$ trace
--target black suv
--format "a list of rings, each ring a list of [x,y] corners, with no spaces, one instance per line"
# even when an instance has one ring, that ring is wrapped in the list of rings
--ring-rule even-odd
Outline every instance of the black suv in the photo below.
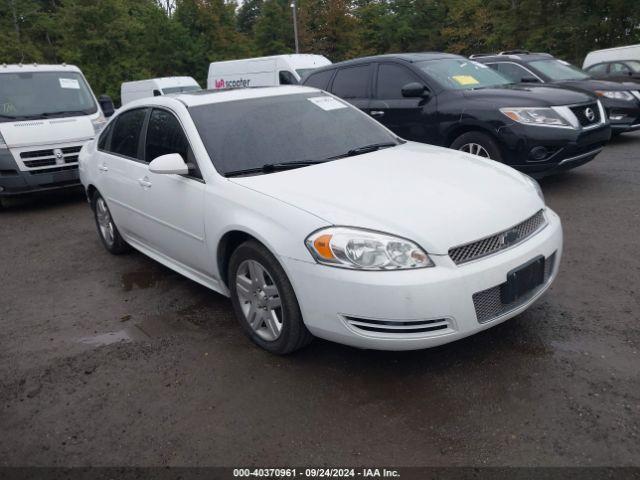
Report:
[[[317,69],[304,80],[304,84],[328,91],[360,108],[404,139],[453,148],[500,161],[536,177],[572,168],[590,161],[601,151],[612,134],[601,107],[594,94],[554,86],[516,85],[490,68],[461,56],[442,53],[416,53],[383,55],[346,61]]]
[[[522,50],[517,50],[493,54],[481,54],[473,55],[469,58],[487,65],[501,73],[515,82],[538,83],[548,83],[575,88],[594,93],[599,97],[604,106],[614,134],[622,133],[640,129],[640,94],[637,84],[625,84],[609,81],[597,80],[582,70],[564,61],[545,53],[532,53]]]

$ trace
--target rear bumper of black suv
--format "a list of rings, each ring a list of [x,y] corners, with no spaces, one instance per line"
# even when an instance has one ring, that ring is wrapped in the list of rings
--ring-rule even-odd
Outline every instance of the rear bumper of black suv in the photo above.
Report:
[[[521,124],[514,124],[507,126],[501,127],[498,132],[503,144],[504,163],[532,176],[538,178],[568,170],[584,164],[594,159],[602,150],[611,137],[611,127],[606,124],[584,130],[535,126],[529,126]]]

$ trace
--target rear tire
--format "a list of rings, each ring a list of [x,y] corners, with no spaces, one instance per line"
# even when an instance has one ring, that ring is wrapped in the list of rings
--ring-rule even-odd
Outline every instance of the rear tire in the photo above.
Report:
[[[499,147],[492,137],[484,133],[476,131],[472,131],[463,134],[456,138],[450,146],[451,149],[463,151],[485,158],[488,158],[497,161],[502,162],[502,155]]]
[[[109,209],[103,197],[96,191],[92,197],[91,205],[93,210],[99,237],[104,247],[111,253],[115,255],[122,254],[128,252],[131,248],[121,236],[110,213]]]
[[[303,347],[310,343],[313,337],[304,324],[299,305],[291,284],[282,267],[274,256],[261,244],[252,240],[240,245],[232,254],[228,270],[228,281],[234,310],[244,332],[255,344],[272,353],[282,355],[290,353]]]

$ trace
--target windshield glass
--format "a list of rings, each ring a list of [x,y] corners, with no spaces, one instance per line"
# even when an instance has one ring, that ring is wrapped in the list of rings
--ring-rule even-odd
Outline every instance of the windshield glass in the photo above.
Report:
[[[302,80],[310,73],[315,70],[317,69],[315,68],[301,68],[299,69],[295,69],[296,73],[299,75]]]
[[[217,171],[224,175],[233,172],[260,169],[267,165],[292,162],[319,161],[346,154],[350,150],[369,145],[388,143],[399,144],[397,138],[379,124],[348,104],[320,92],[309,93],[240,100],[189,107],[192,118]]]
[[[464,59],[438,59],[419,62],[415,64],[430,76],[444,88],[458,90],[479,88],[501,86],[514,83],[498,72],[480,63]]]
[[[547,59],[545,60],[536,60],[529,63],[529,65],[544,75],[548,77],[553,81],[566,80],[582,80],[592,78],[582,70],[566,62],[556,59]]]
[[[628,61],[624,63],[628,66],[629,66],[634,73],[640,73],[640,61],[636,61],[634,60],[632,61]]]
[[[5,122],[15,120],[92,114],[98,110],[92,94],[82,76],[76,72],[20,72],[18,73],[0,73],[0,120]]]
[[[178,93],[185,92],[194,91],[198,91],[202,89],[199,86],[195,85],[191,85],[189,86],[185,86],[171,87],[163,88],[162,90],[164,94]]]

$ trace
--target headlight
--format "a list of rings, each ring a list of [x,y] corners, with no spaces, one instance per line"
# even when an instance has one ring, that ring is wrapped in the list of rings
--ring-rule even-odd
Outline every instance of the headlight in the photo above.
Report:
[[[8,147],[1,133],[0,135],[0,149],[7,149]]]
[[[569,122],[563,118],[560,114],[551,108],[501,108],[500,111],[509,118],[517,122],[525,124],[534,125],[559,126],[565,126],[570,127]]]
[[[91,120],[94,129],[95,135],[97,135],[101,132],[105,125],[107,121],[105,117],[104,117],[102,113],[100,113],[98,117],[94,120]]]
[[[408,240],[385,234],[362,229],[342,227],[331,227],[314,232],[305,241],[306,246],[318,263],[338,267],[365,270],[393,270],[422,268],[435,266],[427,254],[427,253],[414,243]]]
[[[628,91],[601,91],[599,90],[595,93],[599,96],[604,97],[611,99],[617,100],[632,101],[634,100],[634,96]]]

